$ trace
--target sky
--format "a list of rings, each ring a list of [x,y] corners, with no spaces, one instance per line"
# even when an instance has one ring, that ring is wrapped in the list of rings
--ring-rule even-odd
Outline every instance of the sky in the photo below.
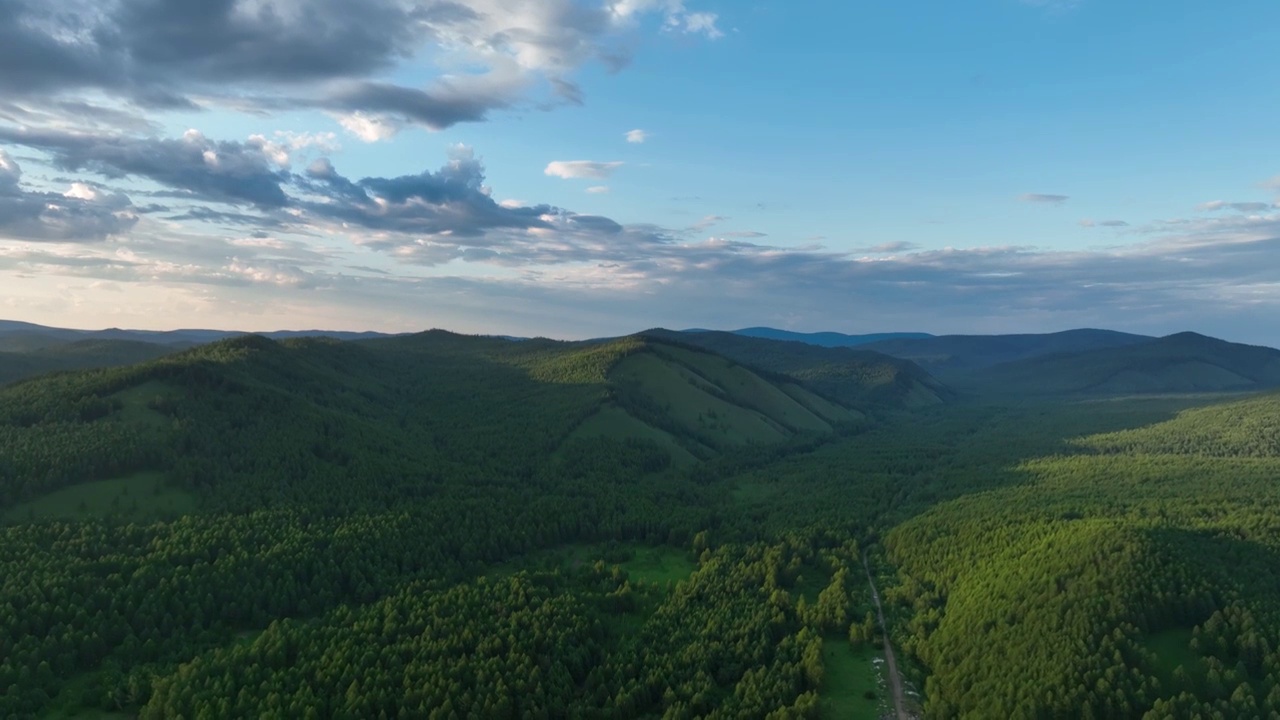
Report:
[[[1110,0],[759,0],[93,0],[0,0],[0,318],[79,328],[418,330],[586,338],[651,328],[771,326],[798,331],[976,333],[1045,332],[1092,326],[1159,335],[1190,330],[1243,342],[1280,346],[1280,98],[1272,82],[1280,41],[1280,3]]]

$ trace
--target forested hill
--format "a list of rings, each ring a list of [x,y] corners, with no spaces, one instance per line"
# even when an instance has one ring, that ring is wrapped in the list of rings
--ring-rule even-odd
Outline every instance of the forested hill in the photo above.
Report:
[[[862,348],[825,347],[799,342],[747,337],[734,333],[714,331],[678,332],[662,329],[644,331],[644,336],[692,345],[762,370],[791,377],[841,402],[876,409],[895,409],[936,405],[953,397],[953,391],[914,363]]]
[[[956,387],[987,394],[1045,395],[1057,394],[1112,394],[1253,391],[1280,386],[1280,350],[1233,343],[1189,332],[1185,332],[1139,343],[1082,352],[1057,354],[994,366],[951,378]]]
[[[692,465],[731,450],[806,442],[869,422],[862,410],[785,376],[764,376],[726,358],[640,336],[601,343],[570,343],[545,340],[511,341],[433,331],[412,336],[355,342],[314,339],[275,341],[255,335],[221,341],[135,366],[31,379],[0,392],[0,507],[39,496],[64,485],[141,471],[159,471],[227,506],[244,509],[284,502],[386,504],[428,489],[432,478],[531,478],[552,465],[588,464],[606,459],[651,470]],[[407,476],[428,478],[405,486]]]
[[[1099,329],[1077,329],[1060,332],[1040,334],[969,335],[951,335],[922,338],[893,339],[867,344],[861,348],[912,361],[946,381],[954,375],[1009,362],[1048,355],[1124,346],[1149,341],[1152,337]]]
[[[64,342],[37,335],[19,335],[0,339],[0,386],[26,378],[57,371],[92,369],[134,364],[157,358],[178,350],[176,348],[158,344],[121,340],[102,340],[94,339]]]

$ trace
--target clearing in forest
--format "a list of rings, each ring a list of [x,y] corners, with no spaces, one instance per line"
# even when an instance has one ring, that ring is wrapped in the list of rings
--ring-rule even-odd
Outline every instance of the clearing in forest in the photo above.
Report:
[[[118,519],[123,521],[140,522],[176,518],[196,511],[198,506],[197,498],[191,493],[168,484],[163,474],[156,472],[144,472],[121,478],[85,482],[65,487],[29,501],[15,505],[0,515],[0,521],[8,523],[53,520]]]
[[[865,644],[855,648],[844,638],[829,637],[823,640],[823,661],[825,672],[820,692],[821,716],[851,720],[874,720],[893,711],[887,700],[889,698],[882,654],[872,646]]]

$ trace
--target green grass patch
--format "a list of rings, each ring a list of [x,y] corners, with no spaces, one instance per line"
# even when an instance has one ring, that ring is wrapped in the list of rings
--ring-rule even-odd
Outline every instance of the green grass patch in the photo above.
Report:
[[[171,486],[159,472],[145,472],[126,477],[75,484],[55,491],[33,500],[16,505],[0,515],[0,522],[15,523],[49,520],[75,520],[108,519],[129,522],[144,522],[175,518],[198,511],[197,497],[190,492]]]
[[[158,402],[162,403],[175,401],[182,395],[180,391],[162,382],[152,380],[113,395],[124,404],[117,416],[134,427],[153,429],[159,431],[169,427],[170,420],[162,413],[152,408],[150,404]]]
[[[892,700],[884,668],[882,654],[873,647],[865,645],[855,648],[845,639],[832,637],[824,639],[822,652],[825,672],[820,692],[821,717],[845,720],[874,720],[891,711]]]
[[[1156,677],[1160,680],[1165,695],[1175,695],[1182,689],[1194,690],[1180,686],[1186,684],[1175,679],[1175,672],[1178,667],[1182,667],[1189,678],[1194,682],[1198,682],[1206,675],[1207,669],[1203,660],[1190,649],[1192,631],[1187,628],[1175,628],[1151,635],[1143,642],[1143,647],[1154,655],[1154,669]]]
[[[688,578],[696,569],[697,565],[689,552],[669,547],[661,546],[655,547],[639,546],[634,548],[632,558],[620,564],[631,580],[657,584],[663,586],[669,582],[678,583]]]
[[[40,716],[44,720],[67,720],[73,718],[77,720],[122,720],[135,716],[128,713],[106,711],[98,708],[84,707],[83,700],[86,692],[95,683],[95,673],[87,672],[79,675],[68,681]]]

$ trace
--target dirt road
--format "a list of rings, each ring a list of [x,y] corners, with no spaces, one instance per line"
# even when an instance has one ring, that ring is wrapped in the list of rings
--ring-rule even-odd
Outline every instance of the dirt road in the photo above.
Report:
[[[893,698],[896,720],[913,720],[912,716],[906,713],[902,681],[898,671],[897,665],[880,599],[865,554],[862,558],[868,581],[877,610],[878,620],[883,638],[885,659],[888,669]]]

